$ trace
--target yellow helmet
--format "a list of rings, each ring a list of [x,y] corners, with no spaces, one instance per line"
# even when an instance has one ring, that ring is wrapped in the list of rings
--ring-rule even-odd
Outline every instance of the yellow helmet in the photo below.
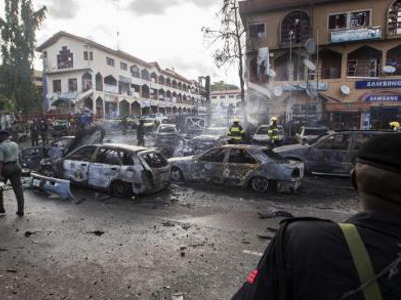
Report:
[[[400,128],[400,123],[397,121],[392,121],[394,122],[390,122],[389,125],[396,128]]]
[[[277,121],[277,117],[273,116],[272,118],[271,116],[271,121]]]
[[[239,118],[236,118],[232,121],[235,123],[239,123],[240,122]]]

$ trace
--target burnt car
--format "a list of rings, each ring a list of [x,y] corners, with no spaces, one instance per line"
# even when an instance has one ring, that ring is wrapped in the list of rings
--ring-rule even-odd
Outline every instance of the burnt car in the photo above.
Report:
[[[132,194],[142,194],[156,192],[168,186],[170,181],[170,165],[163,155],[154,149],[138,146],[133,146],[125,144],[111,143],[95,144],[82,146],[73,151],[65,156],[54,161],[50,160],[42,160],[42,169],[52,170],[52,174],[48,173],[47,176],[70,180],[72,184],[88,187],[98,190],[106,191],[118,197],[126,197]]]
[[[175,157],[183,156],[196,155],[201,153],[213,147],[220,146],[228,143],[229,138],[213,135],[207,135],[206,134],[202,135],[196,136],[191,139],[185,139],[181,140],[177,148],[175,149],[174,154]]]
[[[102,143],[106,131],[100,126],[93,126],[82,129],[74,136],[64,136],[56,139],[49,143],[41,143],[37,146],[27,148],[22,150],[21,161],[24,166],[29,169],[35,171],[47,171],[42,169],[40,163],[42,159],[49,159],[53,161],[57,158],[63,157],[63,156],[80,146],[93,143]]]
[[[324,135],[330,132],[329,128],[325,126],[301,126],[298,133],[297,132],[295,136],[298,143],[303,144],[310,144],[314,142],[319,138]]]
[[[249,187],[256,192],[264,193],[270,188],[279,191],[287,191],[296,192],[300,187],[304,174],[304,166],[302,162],[288,160],[273,152],[266,147],[254,145],[234,145],[230,144],[212,148],[199,155],[182,157],[170,158],[169,161],[171,165],[171,177],[172,181],[180,182],[184,181],[205,182],[215,183],[227,186]]]
[[[308,144],[296,144],[277,147],[272,150],[286,158],[303,162],[305,165],[305,172],[318,175],[326,175],[349,176],[351,171],[355,164],[355,156],[361,145],[374,135],[388,133],[387,131],[357,130],[345,130],[332,132],[323,136],[310,145]]]

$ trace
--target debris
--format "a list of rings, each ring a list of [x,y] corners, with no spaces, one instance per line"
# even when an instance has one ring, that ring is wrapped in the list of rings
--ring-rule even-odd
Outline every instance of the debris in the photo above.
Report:
[[[181,257],[185,257],[186,253],[183,251],[180,253]]]
[[[78,205],[86,201],[86,198],[82,198],[79,200],[74,202],[74,204]]]
[[[277,228],[269,227],[267,227],[266,230],[268,230],[268,231],[276,233],[278,230]]]
[[[181,246],[180,249],[181,251],[187,249],[187,247],[185,246]]]
[[[268,240],[272,239],[272,237],[268,235],[264,234],[257,234],[257,238],[258,237],[262,239],[270,239]]]
[[[279,210],[269,213],[262,213],[258,212],[259,218],[264,219],[268,218],[272,218],[281,217],[290,218],[294,217],[294,215],[288,212]]]
[[[185,230],[187,230],[192,226],[188,223],[184,223],[186,224],[181,224],[181,227]]]
[[[37,231],[33,232],[30,231],[26,231],[24,235],[24,236],[28,238],[32,235],[36,233],[37,233]]]
[[[104,231],[96,230],[94,231],[90,231],[87,233],[95,234],[93,235],[99,236],[103,235],[105,232]]]
[[[174,293],[173,295],[172,293],[171,300],[184,300],[184,298],[183,293]]]
[[[0,248],[0,252],[5,252],[10,250],[5,248]]]
[[[243,250],[244,255],[245,254],[249,254],[257,256],[261,256],[259,257],[263,256],[263,253],[253,251],[249,250]]]
[[[6,272],[11,273],[17,273],[17,270],[15,269],[6,269]]]
[[[161,222],[162,224],[162,225],[170,227],[172,227],[176,225],[174,222],[170,221],[165,221]]]

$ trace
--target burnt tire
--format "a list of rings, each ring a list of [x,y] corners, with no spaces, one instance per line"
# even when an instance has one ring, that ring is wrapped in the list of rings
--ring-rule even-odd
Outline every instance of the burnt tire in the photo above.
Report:
[[[251,183],[250,185],[253,191],[260,193],[265,193],[269,188],[269,182],[267,178],[259,176],[252,178]]]
[[[131,195],[131,188],[130,184],[120,181],[116,181],[112,183],[111,190],[112,195],[113,195],[119,198],[123,198],[127,197]]]
[[[183,173],[179,168],[175,167],[174,167],[171,169],[170,178],[173,182],[181,182],[185,181],[185,179]]]

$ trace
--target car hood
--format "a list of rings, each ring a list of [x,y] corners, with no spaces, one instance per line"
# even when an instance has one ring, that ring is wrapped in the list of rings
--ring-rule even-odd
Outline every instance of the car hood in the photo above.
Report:
[[[100,126],[90,126],[92,127],[88,127],[84,128],[77,132],[74,139],[70,145],[66,153],[67,154],[81,146],[85,145],[96,144],[102,143],[106,132],[104,128]]]
[[[292,152],[296,151],[297,152],[301,152],[305,151],[311,146],[306,144],[305,145],[299,144],[292,144],[290,145],[286,145],[274,148],[273,151],[277,153],[281,153]]]

